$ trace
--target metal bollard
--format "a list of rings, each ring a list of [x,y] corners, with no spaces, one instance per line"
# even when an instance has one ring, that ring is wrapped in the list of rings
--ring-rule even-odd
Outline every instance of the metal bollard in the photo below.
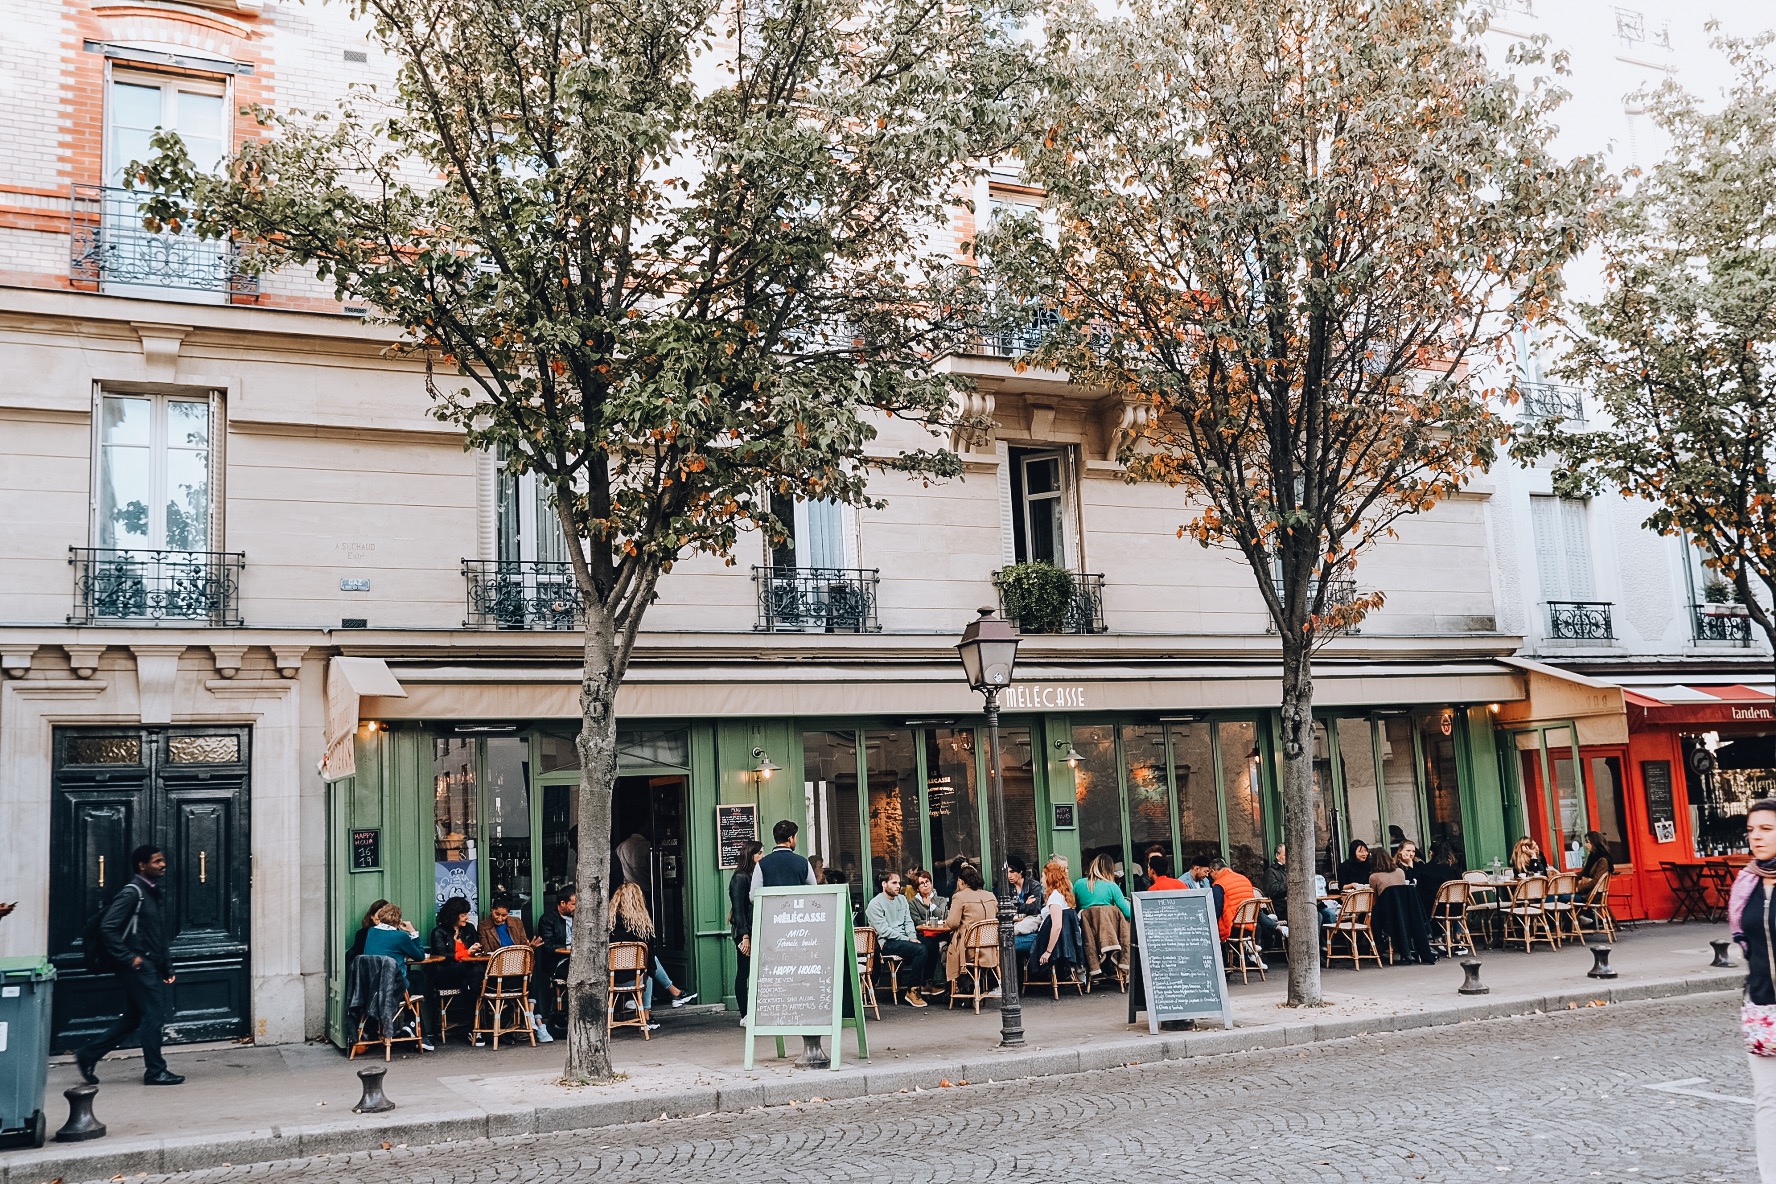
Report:
[[[1617,972],[1610,966],[1609,961],[1612,946],[1605,944],[1587,946],[1594,956],[1594,965],[1587,973],[1588,977],[1603,979],[1617,978]]]
[[[81,1084],[62,1091],[69,1104],[70,1112],[68,1120],[55,1134],[55,1142],[75,1142],[101,1138],[106,1135],[106,1126],[97,1121],[93,1109],[93,1100],[100,1087],[88,1084]]]
[[[389,1100],[383,1091],[383,1081],[386,1074],[386,1067],[378,1066],[370,1066],[359,1070],[357,1074],[362,1082],[362,1096],[358,1104],[353,1107],[353,1112],[365,1114],[386,1112],[396,1108],[396,1104]]]
[[[830,1068],[831,1063],[830,1058],[822,1046],[821,1036],[802,1036],[804,1043],[804,1053],[795,1063],[795,1068],[818,1069]]]
[[[1480,995],[1488,993],[1490,989],[1480,983],[1479,974],[1482,963],[1478,959],[1463,959],[1459,964],[1464,972],[1464,980],[1457,993],[1465,995]]]
[[[1709,964],[1711,968],[1732,968],[1734,964],[1731,958],[1731,942],[1727,940],[1713,940],[1709,942],[1714,951],[1714,960]]]

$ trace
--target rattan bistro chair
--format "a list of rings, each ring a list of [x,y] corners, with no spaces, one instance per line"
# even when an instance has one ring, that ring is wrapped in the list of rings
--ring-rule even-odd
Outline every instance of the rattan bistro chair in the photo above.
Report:
[[[1489,946],[1502,944],[1501,892],[1484,871],[1473,870],[1464,873],[1463,879],[1468,885],[1468,899],[1465,909],[1465,917],[1471,932],[1478,926],[1482,938]]]
[[[607,1003],[607,1034],[619,1027],[637,1027],[645,1040],[649,1038],[650,1028],[649,1010],[646,1006],[646,986],[649,974],[647,945],[639,942],[614,942],[609,945],[609,991]],[[634,1003],[631,1018],[618,1019],[619,1001],[627,999]]]
[[[1354,887],[1343,894],[1339,916],[1330,925],[1321,926],[1325,944],[1324,965],[1329,969],[1335,958],[1345,957],[1350,959],[1353,969],[1360,969],[1365,945],[1369,956],[1378,968],[1383,964],[1374,936],[1371,921],[1375,893],[1370,887]],[[1339,953],[1337,947],[1341,939],[1346,947],[1345,953]]]
[[[425,1038],[421,1016],[420,999],[403,986],[401,1003],[397,1007],[387,1026],[381,1025],[364,1013],[359,1016],[353,1041],[347,1060],[354,1059],[359,1052],[381,1044],[385,1054],[385,1061],[392,1060],[392,1046],[398,1043],[412,1043],[417,1051],[423,1051]],[[367,1024],[375,1030],[376,1035],[366,1037]],[[373,955],[362,955],[359,960],[365,957],[378,957]],[[394,958],[387,958],[387,962],[396,962]]]
[[[1258,946],[1258,919],[1263,899],[1255,897],[1242,902],[1235,910],[1230,921],[1230,935],[1223,945],[1228,977],[1237,970],[1241,975],[1242,983],[1249,983],[1249,971],[1255,969],[1260,975],[1261,981],[1266,981],[1267,968]]]
[[[874,973],[877,957],[877,937],[873,927],[863,926],[854,928],[854,940],[860,980],[862,985],[863,1005],[874,1013],[874,1018],[880,1021],[880,1008],[874,981]]]
[[[494,951],[488,962],[477,1001],[473,1037],[490,1036],[493,1049],[498,1049],[501,1035],[512,1034],[528,1036],[532,1046],[537,1044],[530,1002],[530,979],[534,965],[534,952],[528,945],[502,947]],[[508,1022],[508,1013],[516,1018]]]
[[[1535,940],[1546,941],[1551,949],[1559,949],[1559,944],[1550,924],[1550,915],[1545,906],[1550,882],[1544,876],[1531,876],[1517,883],[1512,898],[1504,911],[1505,927],[1505,942],[1507,946],[1513,941],[1522,941],[1525,952],[1529,953]]]
[[[1552,873],[1548,876],[1548,895],[1542,904],[1557,946],[1563,945],[1568,938],[1576,940],[1580,937],[1577,928],[1577,874],[1569,871]]]
[[[1596,878],[1583,903],[1575,912],[1574,919],[1578,936],[1581,941],[1587,936],[1600,936],[1613,943],[1616,939],[1616,924],[1610,902],[1610,874],[1606,873]]]
[[[979,1014],[982,1000],[1001,987],[999,934],[997,921],[992,919],[970,921],[953,940],[962,942],[962,955],[959,974],[950,980],[948,1006],[953,1009],[958,999],[973,1002],[975,1013]],[[961,991],[958,985],[963,975],[968,975],[971,991]],[[988,974],[993,977],[995,987],[990,990],[986,982]]]
[[[1439,885],[1432,906],[1431,921],[1440,931],[1446,956],[1473,949],[1473,937],[1468,925],[1467,915],[1472,895],[1472,886],[1464,879],[1455,879]]]

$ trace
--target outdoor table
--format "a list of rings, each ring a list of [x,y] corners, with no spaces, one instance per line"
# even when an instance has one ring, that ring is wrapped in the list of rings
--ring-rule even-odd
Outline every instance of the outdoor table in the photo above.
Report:
[[[1687,921],[1693,919],[1708,920],[1711,912],[1703,880],[1704,864],[1699,862],[1662,861],[1661,867],[1670,885],[1675,900],[1669,921]]]

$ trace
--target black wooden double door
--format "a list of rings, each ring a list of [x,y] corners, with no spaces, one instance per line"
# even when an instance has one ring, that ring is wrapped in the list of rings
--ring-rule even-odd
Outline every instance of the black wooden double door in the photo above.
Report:
[[[51,839],[50,954],[57,971],[51,1047],[66,1051],[91,1038],[119,1016],[124,999],[115,977],[85,971],[80,937],[86,918],[132,879],[129,855],[136,846],[154,843],[166,852],[169,868],[161,884],[176,977],[167,1040],[185,1042],[238,1038],[250,1033],[250,891],[249,802],[250,728],[146,728],[56,729]]]

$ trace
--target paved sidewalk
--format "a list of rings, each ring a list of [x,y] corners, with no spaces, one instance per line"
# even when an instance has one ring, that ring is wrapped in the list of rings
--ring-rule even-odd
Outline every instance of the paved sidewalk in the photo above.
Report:
[[[390,1064],[385,1090],[400,1108],[382,1116],[355,1116],[359,1067],[327,1045],[170,1050],[173,1067],[190,1078],[184,1087],[158,1090],[140,1086],[140,1061],[114,1057],[103,1063],[95,1111],[110,1135],[92,1143],[0,1152],[0,1184],[84,1181],[396,1146],[590,1127],[793,1103],[1097,1069],[1114,1065],[1219,1054],[1630,1000],[1696,994],[1728,1024],[1743,970],[1710,970],[1708,939],[1725,936],[1721,927],[1649,925],[1621,936],[1612,959],[1620,977],[1609,982],[1588,979],[1589,951],[1482,952],[1487,996],[1460,997],[1461,970],[1449,959],[1436,966],[1330,971],[1324,978],[1329,1007],[1304,1012],[1283,1007],[1283,969],[1276,966],[1267,983],[1232,984],[1235,1030],[1163,1031],[1156,1036],[1126,1022],[1126,998],[1115,992],[1025,1001],[1027,1047],[1014,1053],[997,1049],[997,1011],[886,1006],[868,1029],[872,1059],[858,1062],[849,1042],[841,1071],[796,1071],[762,1039],[754,1071],[741,1069],[742,1035],[734,1015],[657,1012],[663,1026],[645,1043],[633,1032],[617,1033],[613,1056],[625,1079],[607,1086],[569,1087],[558,1084],[564,1044],[492,1050],[455,1045],[432,1054],[399,1056]],[[59,1092],[78,1081],[71,1064],[52,1066],[47,1104],[52,1130],[67,1114]]]

